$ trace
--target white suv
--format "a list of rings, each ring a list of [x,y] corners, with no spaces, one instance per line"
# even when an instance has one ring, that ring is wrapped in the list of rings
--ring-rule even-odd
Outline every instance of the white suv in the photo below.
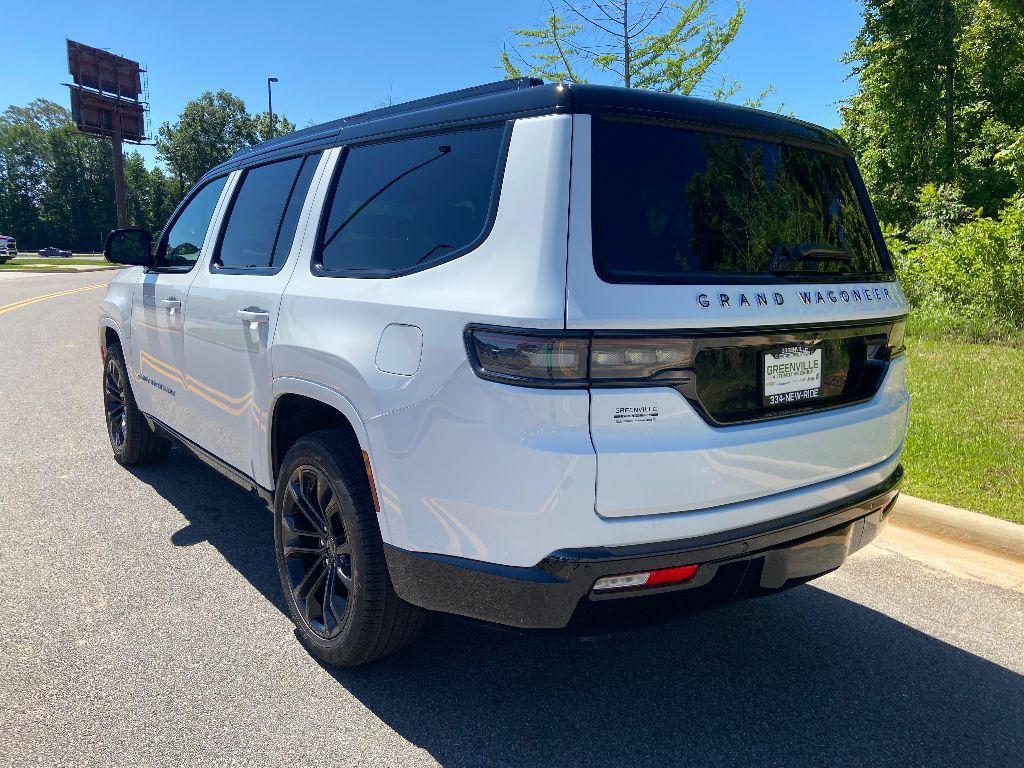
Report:
[[[338,120],[247,149],[202,177],[153,245],[146,230],[118,230],[107,239],[107,259],[137,266],[112,280],[99,317],[108,431],[117,461],[127,465],[164,458],[172,438],[273,505],[279,571],[290,612],[310,650],[329,662],[351,666],[395,651],[415,638],[429,609],[520,627],[588,631],[625,626],[722,600],[777,591],[829,571],[875,536],[896,498],[908,410],[902,337],[907,307],[855,164],[842,140],[827,130],[774,114],[660,93],[523,80],[483,86]]]

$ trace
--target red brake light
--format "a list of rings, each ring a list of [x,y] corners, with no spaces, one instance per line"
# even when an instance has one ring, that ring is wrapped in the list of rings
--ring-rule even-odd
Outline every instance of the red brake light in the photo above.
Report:
[[[645,586],[651,586],[659,584],[666,584],[686,581],[692,578],[698,569],[698,565],[687,565],[678,567],[662,569],[650,572],[648,579]]]
[[[698,565],[685,565],[644,572],[632,573],[605,577],[598,579],[593,586],[593,591],[604,591],[681,583],[690,580],[696,573],[699,567]]]

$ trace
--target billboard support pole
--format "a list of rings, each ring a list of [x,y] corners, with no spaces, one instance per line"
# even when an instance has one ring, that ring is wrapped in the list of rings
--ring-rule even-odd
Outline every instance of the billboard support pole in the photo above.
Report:
[[[115,129],[112,136],[113,171],[117,222],[118,229],[123,229],[129,227],[126,198],[122,143],[122,137],[120,129]]]

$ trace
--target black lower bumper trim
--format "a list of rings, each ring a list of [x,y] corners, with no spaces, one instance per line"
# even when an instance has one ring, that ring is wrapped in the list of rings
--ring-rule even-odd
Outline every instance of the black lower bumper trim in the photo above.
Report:
[[[445,555],[417,553],[386,545],[385,549],[389,571],[397,593],[407,601],[425,608],[521,628],[544,629],[579,628],[582,632],[608,622],[614,629],[667,618],[679,611],[698,610],[733,599],[769,593],[793,586],[839,567],[851,553],[866,545],[877,535],[898,494],[903,472],[899,467],[886,481],[864,492],[835,503],[746,528],[696,538],[640,546],[589,548],[554,552],[535,567],[504,566]],[[596,579],[606,576],[693,564],[701,566],[694,577],[684,584],[596,593],[591,591]]]

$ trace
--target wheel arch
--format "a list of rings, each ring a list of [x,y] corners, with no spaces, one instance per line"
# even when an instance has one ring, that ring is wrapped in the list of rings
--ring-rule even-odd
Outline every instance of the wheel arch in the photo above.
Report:
[[[315,382],[293,377],[278,377],[272,383],[271,400],[267,415],[266,449],[263,463],[267,488],[276,488],[276,477],[282,461],[290,447],[302,436],[325,429],[337,429],[342,431],[350,442],[350,446],[357,456],[362,456],[366,469],[367,478],[380,523],[384,526],[373,471],[373,462],[364,421],[350,399],[335,390]]]
[[[120,328],[114,319],[107,316],[102,316],[99,320],[98,335],[101,348],[101,352],[106,350],[113,343],[119,343],[126,355],[125,344]]]

